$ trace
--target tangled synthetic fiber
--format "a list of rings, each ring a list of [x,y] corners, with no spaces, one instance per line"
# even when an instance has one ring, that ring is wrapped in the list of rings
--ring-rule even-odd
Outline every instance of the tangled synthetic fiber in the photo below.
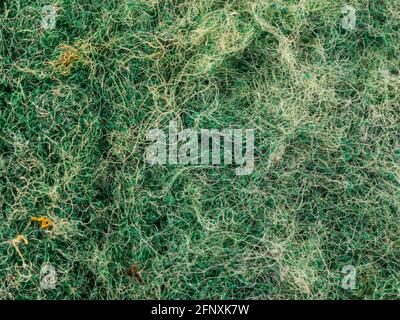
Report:
[[[400,161],[400,0],[230,0],[57,0],[57,21],[54,30],[41,29],[42,8],[48,1],[8,0],[0,11],[0,211],[0,298],[5,299],[394,299],[399,297],[400,279]],[[250,128],[255,130],[255,172],[248,176],[235,176],[233,166],[148,165],[144,158],[147,132],[154,128],[166,129],[171,119],[188,129]],[[54,290],[42,290],[40,269],[50,263],[58,274]],[[342,7],[350,3],[357,11],[357,29],[350,31],[342,28]],[[343,266],[352,265],[357,270],[356,290],[342,289]]]

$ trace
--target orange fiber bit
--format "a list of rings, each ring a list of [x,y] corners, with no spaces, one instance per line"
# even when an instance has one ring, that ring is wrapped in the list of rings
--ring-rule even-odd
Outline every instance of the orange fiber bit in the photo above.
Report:
[[[32,217],[31,221],[36,221],[41,222],[41,228],[42,228],[46,229],[52,225],[52,221],[49,219],[45,217]]]

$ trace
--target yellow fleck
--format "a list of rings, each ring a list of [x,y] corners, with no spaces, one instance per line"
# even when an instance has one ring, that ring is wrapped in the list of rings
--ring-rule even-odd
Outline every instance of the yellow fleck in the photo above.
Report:
[[[31,220],[34,221],[41,222],[41,228],[45,229],[49,228],[53,224],[51,220],[49,218],[43,217],[32,217]]]

